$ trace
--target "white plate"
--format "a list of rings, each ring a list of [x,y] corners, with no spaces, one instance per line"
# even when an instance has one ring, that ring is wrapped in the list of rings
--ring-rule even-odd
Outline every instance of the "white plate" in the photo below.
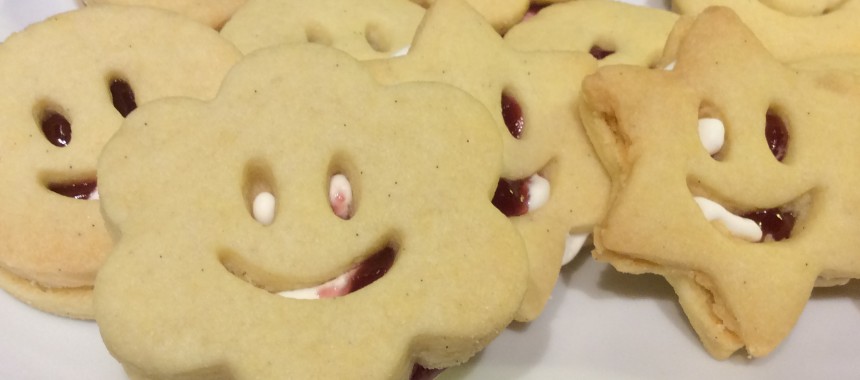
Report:
[[[671,288],[661,277],[623,275],[583,254],[564,269],[545,313],[532,324],[514,324],[468,365],[446,371],[439,379],[535,379],[756,379],[859,378],[857,356],[860,351],[860,286],[855,281],[845,287],[816,290],[792,334],[768,357],[751,361],[739,355],[722,362],[713,360],[706,354],[682,313]],[[33,310],[0,291],[0,379],[109,380],[126,378],[120,366],[110,356],[102,344],[95,324],[56,317]],[[9,34],[49,15],[77,7],[75,0],[0,0],[0,41]],[[628,2],[666,8],[666,2],[660,0],[632,0]]]

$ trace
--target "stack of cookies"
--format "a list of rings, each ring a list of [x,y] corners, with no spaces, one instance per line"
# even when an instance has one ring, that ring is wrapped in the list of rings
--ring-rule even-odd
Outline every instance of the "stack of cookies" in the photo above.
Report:
[[[512,322],[529,323],[542,317],[563,266],[584,250],[623,273],[660,275],[673,287],[681,307],[708,354],[721,360],[743,351],[750,357],[768,356],[791,333],[814,287],[843,285],[860,276],[858,217],[860,175],[850,165],[860,154],[852,145],[860,136],[853,105],[860,104],[859,32],[852,21],[860,1],[831,4],[784,1],[676,0],[673,12],[604,0],[553,2],[456,0],[282,1],[92,1],[87,7],[35,24],[0,44],[0,69],[8,96],[0,100],[0,172],[6,179],[0,236],[0,288],[29,305],[60,316],[95,320],[108,350],[132,379],[311,379],[428,379],[477,355]]]

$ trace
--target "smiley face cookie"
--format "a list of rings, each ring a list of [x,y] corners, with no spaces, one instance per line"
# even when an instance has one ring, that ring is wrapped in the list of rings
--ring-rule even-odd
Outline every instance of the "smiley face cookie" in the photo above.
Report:
[[[815,1],[806,2],[820,13],[799,15],[790,11],[782,11],[779,6],[773,7],[765,4],[788,3],[790,1],[710,0],[673,0],[673,9],[683,15],[695,16],[710,6],[722,6],[732,8],[764,45],[777,59],[784,61],[792,61],[829,55],[848,54],[860,54],[860,25],[857,21],[860,16],[860,0],[846,0],[834,6],[828,1]]]
[[[483,16],[485,20],[491,24],[498,32],[502,34],[514,25],[522,20],[524,15],[528,12],[530,4],[530,0],[462,0]],[[439,0],[410,0],[427,8],[432,7]]]
[[[247,0],[82,0],[85,5],[99,5],[106,4],[130,6],[143,6],[150,7],[172,11],[183,15],[197,21],[218,29],[229,19],[235,11],[245,4]]]
[[[21,300],[47,312],[78,318],[92,318],[92,284],[111,244],[100,215],[97,187],[96,161],[103,145],[136,106],[160,97],[183,95],[202,97],[214,96],[222,77],[241,54],[212,30],[174,14],[155,10],[105,6],[84,9],[54,17],[12,36],[0,46],[0,83],[6,95],[0,101],[3,127],[0,131],[0,177],[6,185],[0,191],[3,200],[0,211],[0,287]]]
[[[310,42],[334,47],[344,51],[359,59],[383,58],[405,53],[424,14],[423,8],[406,0],[367,0],[358,2],[349,0],[250,0],[223,28],[222,35],[233,43],[246,54],[259,49],[283,43],[299,43]]]
[[[98,277],[95,296],[97,320],[107,347],[133,377],[207,379],[229,375],[233,378],[403,379],[415,363],[431,369],[450,366],[467,360],[505,327],[519,306],[526,288],[527,264],[523,242],[510,222],[491,205],[491,196],[501,169],[501,141],[484,106],[463,92],[437,83],[382,87],[352,58],[337,50],[310,44],[265,49],[248,56],[229,73],[218,96],[210,102],[177,99],[151,103],[131,116],[100,157],[104,214],[121,238]],[[341,288],[328,282],[352,271],[358,272],[346,287],[356,291],[324,295],[323,288]]]
[[[744,346],[751,357],[766,356],[790,333],[815,285],[835,285],[860,276],[860,224],[853,211],[860,202],[860,175],[850,163],[860,161],[860,152],[844,142],[860,138],[856,103],[860,102],[860,83],[854,75],[821,71],[803,72],[785,66],[775,60],[729,8],[711,8],[699,16],[680,45],[677,63],[673,71],[639,69],[634,67],[607,67],[585,80],[582,115],[590,137],[613,181],[612,202],[605,219],[595,228],[596,258],[610,263],[624,273],[659,273],[671,283],[686,314],[709,354],[724,359]]]
[[[505,41],[511,46],[522,51],[543,51],[550,50],[588,52],[598,60],[600,65],[617,64],[626,64],[649,66],[655,63],[660,57],[667,37],[678,17],[676,14],[663,10],[604,0],[578,0],[550,6],[541,10],[538,14],[515,26],[505,34]]]
[[[578,121],[575,107],[582,78],[596,69],[595,60],[586,53],[560,52],[520,52],[510,48],[476,12],[460,1],[440,0],[429,10],[408,55],[397,58],[365,62],[374,76],[385,83],[427,81],[451,84],[472,94],[490,110],[504,144],[504,165],[494,202],[513,222],[525,239],[529,253],[531,273],[529,290],[517,320],[532,320],[539,315],[556,281],[565,253],[566,243],[570,243],[568,259],[577,251],[594,225],[603,215],[609,183]]]

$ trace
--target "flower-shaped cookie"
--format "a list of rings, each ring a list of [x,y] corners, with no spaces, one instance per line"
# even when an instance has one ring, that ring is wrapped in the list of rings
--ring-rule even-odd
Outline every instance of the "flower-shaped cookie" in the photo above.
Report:
[[[860,100],[860,84],[854,76],[821,71],[801,72],[782,65],[773,58],[731,10],[713,7],[698,17],[681,44],[675,70],[667,71],[625,67],[605,67],[584,81],[583,118],[594,145],[613,180],[612,202],[605,220],[595,229],[596,258],[610,262],[622,272],[662,274],[674,286],[685,313],[710,354],[723,359],[744,346],[752,357],[767,355],[790,333],[815,285],[835,285],[860,276],[860,221],[854,211],[860,203],[860,174],[852,163],[860,161],[860,151],[845,142],[860,139],[857,105]]]
[[[222,35],[233,42],[246,54],[259,49],[284,43],[301,43],[310,42],[334,47],[344,51],[359,59],[383,58],[405,53],[424,14],[424,9],[408,0],[366,0],[362,1],[344,0],[249,0],[222,29]]]
[[[579,122],[575,105],[577,101],[582,78],[596,69],[595,60],[586,53],[562,52],[519,52],[505,45],[504,40],[473,10],[459,0],[439,0],[430,8],[408,55],[390,59],[365,62],[375,77],[388,84],[415,81],[431,81],[451,84],[472,94],[491,111],[504,144],[504,167],[495,202],[512,220],[526,241],[530,259],[531,277],[529,291],[517,319],[524,321],[535,319],[542,310],[555,284],[568,240],[571,254],[575,253],[605,211],[609,182]]]
[[[132,375],[150,378],[211,378],[229,375],[235,379],[395,379],[407,377],[413,361],[432,369],[461,363],[483,347],[511,321],[526,289],[527,267],[524,244],[510,222],[489,203],[501,168],[501,141],[485,108],[467,94],[442,84],[378,85],[349,55],[313,44],[260,50],[235,66],[214,101],[164,100],[139,109],[106,147],[99,163],[105,216],[121,237],[98,278],[95,297],[97,320],[106,345]],[[364,268],[374,262],[359,291],[324,299],[295,299],[297,291],[320,285],[354,268]],[[329,185],[351,188],[352,199],[346,213],[329,198]]]
[[[247,0],[82,0],[85,5],[97,5],[108,4],[130,6],[147,6],[176,12],[190,18],[203,23],[217,29],[221,27],[233,14],[238,9],[244,5]]]
[[[4,94],[0,99],[0,177],[5,185],[0,191],[0,287],[33,306],[57,314],[79,318],[92,318],[92,285],[111,243],[103,224],[97,199],[96,161],[103,145],[121,124],[124,117],[138,105],[160,97],[182,95],[204,98],[214,96],[225,73],[241,54],[214,31],[177,15],[157,10],[105,6],[84,9],[57,16],[14,35],[0,46],[0,84]]]
[[[710,6],[723,6],[732,8],[770,52],[778,59],[784,61],[792,61],[828,55],[847,54],[860,54],[860,25],[857,21],[860,16],[860,0],[847,0],[836,3],[832,1],[805,1],[801,8],[791,7],[792,0],[673,0],[673,9],[682,14],[695,16]]]
[[[505,34],[505,41],[511,46],[522,51],[558,50],[588,52],[598,59],[600,65],[617,64],[631,64],[643,66],[652,66],[660,58],[666,39],[678,18],[677,14],[663,10],[604,0],[577,0],[550,6],[541,10],[538,14],[515,26]]]

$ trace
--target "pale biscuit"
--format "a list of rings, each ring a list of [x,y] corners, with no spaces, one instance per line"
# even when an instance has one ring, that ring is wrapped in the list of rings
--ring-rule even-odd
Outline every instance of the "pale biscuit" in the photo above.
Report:
[[[222,35],[233,43],[246,54],[259,49],[283,43],[300,43],[311,42],[334,47],[344,51],[359,59],[382,58],[405,53],[424,14],[423,8],[406,0],[365,0],[361,1],[347,0],[249,0],[222,29]]]
[[[656,63],[661,56],[668,35],[679,16],[669,11],[604,0],[578,0],[549,6],[541,10],[538,14],[515,26],[505,34],[505,40],[510,46],[523,51],[544,51],[548,50],[588,52],[598,59],[598,65],[621,64],[630,64],[644,66],[650,66]]]
[[[463,0],[484,17],[499,33],[503,34],[514,25],[522,20],[524,16],[529,10],[530,4],[530,0]],[[432,7],[439,0],[410,0],[427,8]]]
[[[779,8],[771,8],[760,1],[748,0],[673,0],[673,9],[683,15],[695,16],[710,6],[724,6],[733,9],[764,45],[780,61],[794,61],[828,55],[853,54],[860,54],[860,25],[857,21],[860,17],[860,0],[846,0],[834,9],[823,8],[821,13],[800,16],[780,11]],[[806,4],[825,4],[813,1]]]
[[[85,5],[99,5],[106,4],[132,6],[144,6],[157,8],[167,10],[178,13],[219,30],[232,15],[237,10],[245,4],[247,0],[82,0]]]
[[[839,7],[846,0],[758,0],[763,4],[775,10],[788,14],[798,16],[813,16],[828,13]]]
[[[156,10],[104,6],[83,9],[53,17],[13,35],[0,46],[0,85],[7,96],[0,99],[3,126],[0,130],[0,177],[5,185],[0,190],[0,287],[23,301],[48,312],[76,318],[92,318],[92,285],[111,243],[102,221],[97,200],[86,200],[97,187],[96,160],[102,146],[122,123],[124,113],[143,103],[165,96],[184,95],[199,97],[214,96],[222,77],[241,54],[212,30],[174,14]],[[118,80],[130,86],[127,93]]]
[[[386,83],[429,81],[451,84],[472,94],[489,109],[504,140],[504,167],[497,195],[497,203],[510,204],[530,197],[518,191],[524,181],[533,181],[536,174],[549,182],[544,188],[549,194],[545,204],[512,213],[512,221],[525,239],[529,254],[530,284],[526,298],[517,316],[518,320],[527,321],[536,318],[543,309],[558,277],[568,235],[572,234],[581,238],[588,234],[605,210],[609,182],[586,137],[574,106],[579,96],[579,89],[582,78],[596,69],[595,59],[585,53],[561,52],[520,52],[510,48],[474,10],[458,0],[439,0],[428,12],[408,55],[398,58],[365,62],[375,77]]]
[[[705,10],[688,30],[680,46],[677,63],[672,71],[650,70],[627,66],[605,67],[583,82],[582,116],[591,139],[613,181],[612,202],[606,217],[595,230],[595,259],[609,262],[623,273],[660,273],[673,285],[685,313],[710,355],[724,359],[744,346],[751,357],[767,356],[790,333],[815,285],[835,285],[860,276],[858,220],[851,212],[860,204],[860,175],[855,166],[844,163],[860,161],[860,152],[844,142],[860,139],[856,104],[860,101],[860,80],[851,74],[820,71],[804,72],[783,65],[773,58],[733,12],[723,7]],[[721,120],[725,139],[714,152],[706,149],[701,131],[704,118]]]
[[[404,379],[415,362],[430,369],[455,365],[468,359],[506,327],[520,304],[528,281],[525,248],[513,225],[491,205],[490,198],[501,169],[501,141],[490,116],[480,103],[456,88],[432,83],[381,86],[351,57],[334,49],[307,44],[265,49],[246,56],[228,75],[218,96],[210,102],[176,99],[150,103],[134,113],[105,148],[100,160],[104,214],[121,238],[98,277],[95,298],[98,326],[108,348],[134,378],[237,379]],[[352,294],[317,300],[285,298],[274,293],[319,285],[378,253],[394,255],[385,275]],[[353,212],[345,219],[330,207],[328,185],[335,173],[345,175],[353,189]],[[271,218],[262,218],[254,210],[260,193],[270,194]]]

